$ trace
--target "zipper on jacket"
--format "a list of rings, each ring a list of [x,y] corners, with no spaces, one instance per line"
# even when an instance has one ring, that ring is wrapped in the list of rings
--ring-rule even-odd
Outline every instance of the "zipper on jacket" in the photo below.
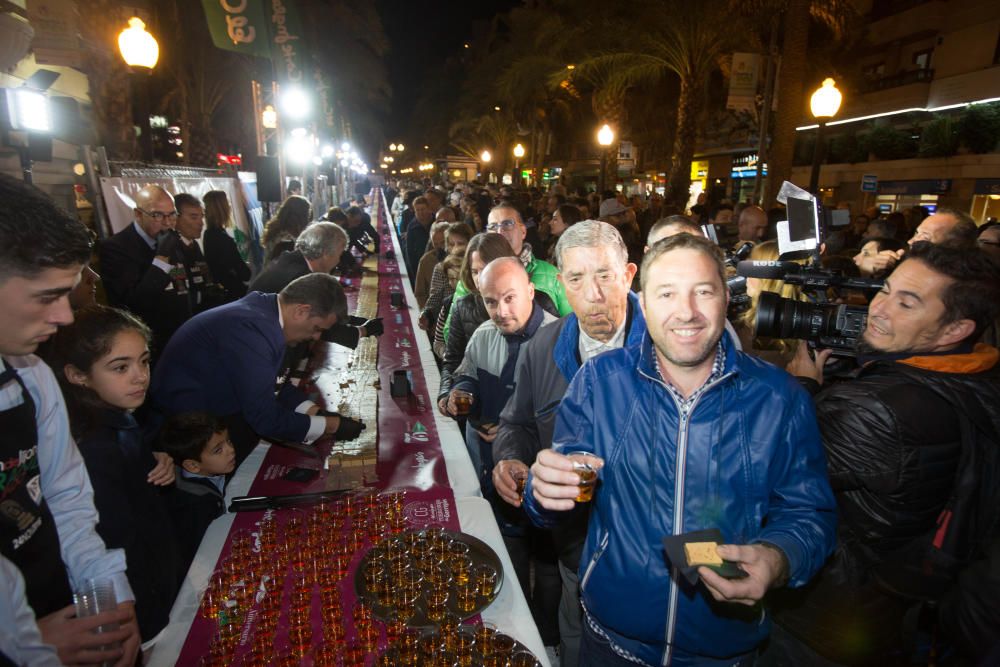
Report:
[[[605,530],[598,548],[594,553],[591,558],[583,577],[580,582],[580,590],[583,591],[588,581],[597,562],[603,554],[607,547],[609,539],[609,531]]]
[[[683,532],[684,486],[686,475],[686,461],[689,421],[690,417],[703,395],[733,374],[729,372],[701,389],[697,398],[686,409],[681,405],[674,394],[667,388],[668,393],[674,401],[680,417],[675,462],[674,508],[672,534],[677,535],[679,530]],[[673,651],[673,641],[676,629],[676,618],[679,595],[675,576],[671,576],[666,624],[664,637],[665,645],[660,667],[666,667],[671,664]],[[661,378],[656,380],[666,388]],[[675,570],[675,566],[671,565],[671,574]]]

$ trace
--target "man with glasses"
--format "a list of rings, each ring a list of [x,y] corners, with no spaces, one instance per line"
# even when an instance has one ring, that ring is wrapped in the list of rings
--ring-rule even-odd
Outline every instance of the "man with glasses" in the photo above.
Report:
[[[153,331],[153,355],[162,351],[172,333],[192,315],[186,272],[181,254],[181,240],[175,229],[178,215],[173,198],[161,186],[147,185],[136,194],[133,223],[102,243],[99,251],[102,278],[110,305],[128,309],[146,322]]]

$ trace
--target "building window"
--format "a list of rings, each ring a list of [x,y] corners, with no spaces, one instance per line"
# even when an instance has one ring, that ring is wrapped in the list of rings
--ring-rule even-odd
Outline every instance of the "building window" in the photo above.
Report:
[[[864,67],[862,72],[864,77],[870,80],[874,80],[882,78],[885,72],[885,62],[880,62],[878,63]]]
[[[929,69],[933,52],[933,48],[927,49],[914,53],[912,62],[919,69]]]

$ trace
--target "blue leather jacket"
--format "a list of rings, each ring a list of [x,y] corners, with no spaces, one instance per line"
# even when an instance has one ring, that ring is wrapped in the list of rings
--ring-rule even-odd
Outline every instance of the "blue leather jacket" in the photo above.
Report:
[[[792,377],[773,366],[735,350],[728,336],[721,337],[726,359],[722,371],[684,411],[656,370],[652,342],[647,332],[641,344],[606,353],[586,363],[572,381],[560,408],[553,442],[555,450],[589,450],[605,459],[580,566],[582,600],[591,618],[619,648],[649,665],[687,664],[742,655],[753,650],[768,634],[771,622],[762,608],[716,602],[701,584],[691,589],[676,573],[672,578],[661,538],[708,528],[720,528],[726,543],[743,544],[765,541],[782,549],[789,563],[789,586],[802,586],[819,570],[835,545],[835,503],[827,479],[826,464],[811,399]],[[530,478],[524,506],[536,525],[552,526],[561,513],[543,510],[532,495]]]

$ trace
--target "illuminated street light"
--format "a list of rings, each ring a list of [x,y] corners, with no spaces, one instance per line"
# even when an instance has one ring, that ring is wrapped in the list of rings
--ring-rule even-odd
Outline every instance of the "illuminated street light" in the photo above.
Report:
[[[522,144],[519,143],[514,147],[513,152],[514,156],[519,159],[525,156],[525,149]]]
[[[397,146],[396,145],[395,143],[391,143],[389,146],[389,150],[392,151],[396,151]]]
[[[266,129],[277,129],[278,117],[276,111],[272,105],[266,105],[262,112],[261,119],[262,127]]]
[[[333,146],[329,144],[325,144],[321,150],[321,156],[325,159],[329,159],[333,157],[335,153]]]
[[[812,94],[810,100],[810,109],[812,114],[818,121],[817,135],[814,147],[813,158],[809,189],[819,200],[819,190],[818,192],[820,168],[824,158],[825,148],[825,135],[826,121],[835,116],[841,105],[843,98],[842,94],[836,87],[833,78],[826,78],[822,83],[821,87]]]
[[[156,39],[146,31],[144,22],[137,17],[132,17],[128,22],[129,27],[120,32],[118,38],[119,49],[124,60],[129,67],[139,67],[151,70],[158,62],[159,49]]]
[[[9,92],[7,96],[10,121],[13,129],[41,132],[51,132],[51,117],[48,98],[44,93],[31,89],[22,87]]]
[[[598,191],[602,197],[605,190],[609,148],[614,140],[614,133],[610,126],[605,123],[599,130],[597,134],[597,139],[599,144],[602,148],[599,179],[598,180]]]
[[[301,88],[295,86],[291,86],[281,92],[280,99],[282,108],[292,119],[301,119],[309,116],[311,104],[309,97]]]
[[[404,145],[402,144],[397,144],[397,151],[399,152],[403,152],[404,150]]]
[[[484,163],[489,163],[492,158],[490,151],[484,149],[480,155],[481,159]]]
[[[349,151],[350,150],[350,146],[349,142],[345,141],[341,143],[341,150],[345,152]]]
[[[515,172],[513,182],[515,185],[519,185],[521,176],[520,173],[520,160],[525,154],[525,149],[521,143],[519,143],[514,146],[513,153],[516,159],[515,166]]]

